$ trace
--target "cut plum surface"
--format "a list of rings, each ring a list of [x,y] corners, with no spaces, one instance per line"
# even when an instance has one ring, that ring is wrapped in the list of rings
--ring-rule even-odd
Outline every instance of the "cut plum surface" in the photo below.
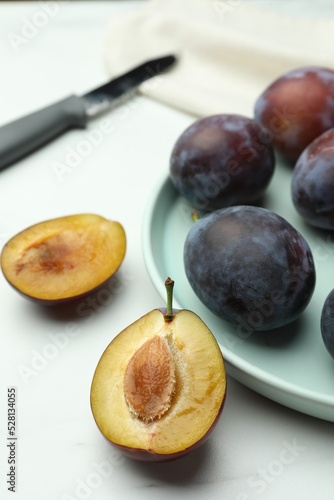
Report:
[[[35,300],[50,303],[69,300],[83,296],[97,288],[111,277],[119,267],[124,259],[126,248],[126,238],[124,229],[120,223],[108,220],[98,215],[92,214],[77,214],[44,221],[29,227],[11,238],[4,247],[1,256],[1,266],[4,276],[13,287],[24,295]]]
[[[116,336],[104,352],[96,368],[91,387],[91,408],[97,425],[104,436],[126,454],[139,460],[158,461],[174,459],[187,453],[203,442],[207,438],[217,421],[223,407],[226,391],[226,377],[223,359],[219,346],[212,333],[196,314],[187,310],[178,311],[168,322],[161,310],[156,309],[139,319]]]

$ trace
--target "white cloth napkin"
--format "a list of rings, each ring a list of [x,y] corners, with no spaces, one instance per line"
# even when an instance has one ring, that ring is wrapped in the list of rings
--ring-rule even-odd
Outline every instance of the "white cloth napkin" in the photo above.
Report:
[[[240,0],[151,0],[141,9],[118,16],[108,26],[105,58],[108,74],[114,76],[152,57],[174,53],[178,58],[178,63],[170,72],[142,85],[139,91],[198,117],[218,113],[237,113],[252,117],[255,100],[268,84],[287,70],[306,65],[321,65],[334,68],[334,19],[316,18],[284,14]],[[301,9],[307,9],[307,2],[299,2]]]

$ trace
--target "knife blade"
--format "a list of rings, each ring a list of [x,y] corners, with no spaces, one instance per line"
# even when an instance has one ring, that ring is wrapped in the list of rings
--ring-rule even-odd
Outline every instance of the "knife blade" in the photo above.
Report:
[[[128,95],[138,88],[140,84],[170,68],[177,61],[174,55],[169,55],[150,60],[142,64],[101,86],[81,96],[71,95],[49,106],[0,127],[0,170],[11,165],[39,148],[63,133],[74,128],[84,129],[90,119],[110,109],[123,97]]]

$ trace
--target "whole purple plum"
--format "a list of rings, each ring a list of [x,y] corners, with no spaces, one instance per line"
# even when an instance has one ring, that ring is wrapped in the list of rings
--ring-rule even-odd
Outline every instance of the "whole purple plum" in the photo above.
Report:
[[[321,313],[321,318],[320,322],[322,338],[325,346],[332,357],[334,358],[334,289],[332,289],[327,296],[324,302]]]
[[[334,126],[334,71],[328,68],[313,66],[308,66],[295,69],[284,74],[270,84],[258,98],[255,104],[255,118],[272,138],[274,147],[290,162],[295,163],[302,151],[320,134]]]
[[[232,324],[236,325],[238,334],[247,335],[256,330],[267,330],[276,328],[289,323],[299,317],[308,304],[313,294],[316,278],[314,262],[311,250],[305,239],[292,225],[279,215],[264,208],[249,206],[237,206],[218,210],[202,217],[192,226],[187,236],[184,247],[184,263],[186,275],[191,286],[198,297],[209,310]]]
[[[293,171],[291,187],[292,199],[295,207],[299,214],[310,224],[317,227],[327,229],[334,230],[334,127],[319,136],[305,149],[297,161]]]
[[[219,114],[210,116],[196,121],[181,134],[172,151],[170,161],[170,179],[180,194],[189,201],[194,208],[206,211],[210,211],[238,204],[247,204],[257,201],[266,189],[274,172],[275,160],[273,148],[260,126],[253,120],[244,116],[229,114]]]

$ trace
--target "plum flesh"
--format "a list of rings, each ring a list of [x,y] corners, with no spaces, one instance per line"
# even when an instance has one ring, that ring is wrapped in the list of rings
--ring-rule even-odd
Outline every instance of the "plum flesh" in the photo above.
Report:
[[[176,459],[189,453],[204,443],[211,434],[221,416],[226,396],[226,375],[223,357],[218,344],[210,330],[194,312],[187,310],[176,311],[168,321],[163,311],[155,309],[135,321],[116,336],[106,348],[97,365],[92,382],[90,399],[93,416],[99,429],[109,442],[127,456],[137,460],[153,462],[162,462]],[[159,410],[153,417],[145,411],[141,415],[141,408],[133,408],[132,400],[139,401],[140,394],[154,398],[152,407]],[[165,354],[157,349],[146,349],[158,339],[167,346],[171,356],[167,364]],[[167,398],[164,392],[155,389],[169,387],[170,367],[169,363],[173,364],[172,389]],[[130,374],[134,362],[137,366],[137,375]],[[158,405],[163,402],[164,411],[160,412]],[[131,388],[133,392],[133,398],[129,398]],[[142,357],[143,349],[148,356]]]
[[[172,151],[170,161],[170,178],[178,192],[191,203],[194,208],[206,211],[210,211],[229,206],[242,203],[251,203],[257,201],[265,191],[273,175],[275,163],[273,148],[260,126],[253,120],[244,116],[229,114],[221,114],[206,117],[195,122],[183,132],[177,141]]]
[[[319,136],[307,147],[299,158],[294,169],[293,173],[291,186],[292,198],[294,205],[299,214],[311,225],[325,229],[334,230],[334,127]]]
[[[293,321],[304,311],[312,296],[315,285],[315,267],[310,247],[301,234],[281,216],[264,208],[248,206],[237,206],[219,210],[206,215],[194,223],[187,236],[184,248],[184,262],[186,275],[194,291],[201,301],[214,313],[234,325],[243,333],[276,328]]]
[[[96,214],[84,213],[60,217],[40,222],[25,229],[11,238],[5,245],[0,256],[1,269],[6,279],[13,288],[25,297],[42,304],[49,305],[54,305],[84,297],[105,284],[116,272],[123,261],[126,250],[126,235],[123,226],[118,222],[110,220]]]

